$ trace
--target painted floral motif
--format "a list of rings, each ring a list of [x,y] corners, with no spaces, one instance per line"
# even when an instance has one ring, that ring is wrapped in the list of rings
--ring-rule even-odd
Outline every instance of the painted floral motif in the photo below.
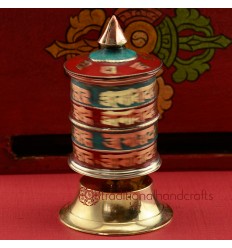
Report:
[[[203,16],[195,9],[176,9],[174,17],[164,16],[158,9],[119,9],[114,12],[117,17],[124,31],[125,36],[128,40],[126,46],[138,52],[153,53],[161,59],[162,59],[167,69],[174,65],[175,70],[172,75],[172,79],[174,83],[180,83],[186,81],[195,81],[206,71],[210,69],[209,61],[212,59],[216,49],[225,48],[231,44],[231,40],[223,35],[214,35],[213,29],[210,23],[210,19]],[[104,30],[109,19],[103,9],[97,9],[89,10],[85,9],[80,12],[78,16],[70,17],[70,26],[67,32],[66,42],[56,41],[45,49],[56,59],[64,56],[68,59],[74,56],[91,52],[98,49],[98,40]],[[158,93],[158,109],[161,115],[171,107],[173,94],[174,92],[171,86],[165,82],[160,73],[157,81]],[[183,52],[188,53],[188,57],[183,59],[180,55]]]
[[[172,76],[174,82],[179,83],[186,81],[196,81],[202,73],[210,69],[209,61],[211,60],[215,52],[215,49],[224,48],[231,44],[231,40],[223,35],[214,36],[212,27],[210,24],[210,19],[200,15],[199,11],[195,9],[176,9],[175,18],[165,17],[161,24],[156,27],[158,35],[157,44],[153,52],[160,57],[168,68],[173,65],[176,69]],[[180,51],[191,53],[188,59],[179,58]],[[185,31],[192,33],[188,35],[180,35]]]

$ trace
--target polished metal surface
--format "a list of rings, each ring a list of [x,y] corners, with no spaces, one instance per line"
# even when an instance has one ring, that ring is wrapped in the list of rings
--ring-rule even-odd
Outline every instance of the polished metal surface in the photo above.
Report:
[[[79,194],[73,202],[60,210],[60,219],[62,223],[73,229],[84,232],[102,235],[125,235],[143,233],[158,229],[168,224],[171,220],[173,215],[173,211],[168,205],[159,203],[153,194],[151,177],[147,176],[128,180],[122,180],[118,181],[93,179],[85,177],[81,178],[81,185]]]
[[[113,15],[110,20],[105,31],[99,40],[99,44],[100,44],[103,46],[111,46],[109,47],[116,46],[123,46],[127,41],[119,24],[115,16]]]
[[[123,45],[125,45],[127,41],[119,24],[115,16],[112,16],[112,17],[109,22],[106,29],[101,37],[99,41],[99,45],[100,44],[102,49],[90,53],[89,57],[91,61],[97,62],[118,63],[127,62],[135,60],[137,58],[137,54],[135,51],[128,49]]]
[[[145,167],[134,169],[125,169],[117,170],[107,169],[103,169],[93,168],[95,167],[89,168],[85,167],[78,163],[73,160],[71,155],[68,162],[71,169],[83,175],[95,178],[116,180],[133,178],[141,176],[147,175],[159,169],[161,165],[161,161],[162,162],[160,157],[157,152],[157,156],[152,162],[151,160],[150,164]]]

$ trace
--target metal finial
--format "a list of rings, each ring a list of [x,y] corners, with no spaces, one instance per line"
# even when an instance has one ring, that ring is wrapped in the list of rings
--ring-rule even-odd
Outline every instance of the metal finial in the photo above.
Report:
[[[127,41],[123,33],[122,29],[119,24],[116,17],[113,15],[110,20],[103,34],[99,40],[99,44],[100,44],[103,46],[123,46]]]

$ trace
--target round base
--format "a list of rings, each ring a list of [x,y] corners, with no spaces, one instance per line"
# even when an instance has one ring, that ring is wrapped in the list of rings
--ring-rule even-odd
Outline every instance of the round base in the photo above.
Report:
[[[171,220],[173,215],[173,211],[168,205],[159,203],[153,194],[152,185],[152,179],[148,176],[131,179],[114,181],[110,180],[96,179],[84,176],[82,177],[80,182],[81,184],[79,193],[75,200],[70,204],[61,209],[60,214],[60,221],[67,226],[76,230],[88,233],[103,235],[129,235],[152,231],[160,228],[168,224]]]
[[[60,221],[65,225],[75,230],[87,233],[102,235],[133,235],[148,232],[162,228],[170,222],[173,216],[173,212],[171,208],[167,205],[163,205],[163,208],[159,215],[143,220],[138,220],[134,222],[109,223],[105,222],[99,222],[85,219],[81,219],[80,217],[74,215],[70,210],[69,206],[62,208],[60,212]]]

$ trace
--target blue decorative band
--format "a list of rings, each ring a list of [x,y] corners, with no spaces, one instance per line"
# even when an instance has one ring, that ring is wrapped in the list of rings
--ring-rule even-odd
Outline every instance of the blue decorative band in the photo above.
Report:
[[[154,77],[144,82],[137,83],[133,85],[119,86],[109,86],[105,87],[92,85],[88,85],[84,83],[78,81],[72,78],[71,83],[71,97],[73,101],[83,104],[87,106],[108,109],[119,108],[128,108],[141,106],[154,100],[157,96],[156,87],[155,88],[156,78]]]

